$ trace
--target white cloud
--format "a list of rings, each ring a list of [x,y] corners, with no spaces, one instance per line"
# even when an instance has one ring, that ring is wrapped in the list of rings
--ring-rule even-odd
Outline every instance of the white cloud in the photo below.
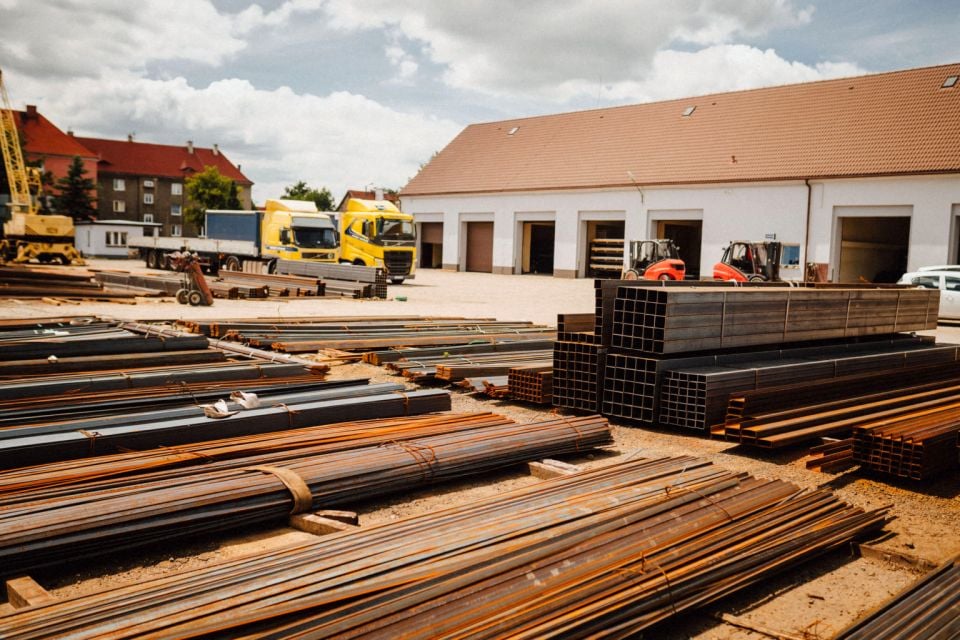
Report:
[[[272,91],[258,90],[245,80],[231,79],[217,81],[204,88],[194,88],[184,79],[154,80],[129,76],[112,80],[77,79],[56,95],[47,97],[42,110],[57,123],[74,128],[78,134],[121,138],[129,131],[137,131],[137,140],[177,144],[193,139],[197,145],[210,147],[215,141],[234,163],[240,163],[245,174],[255,181],[254,197],[259,200],[280,195],[283,187],[301,179],[314,186],[328,186],[338,197],[348,188],[361,188],[367,184],[398,188],[417,172],[418,166],[449,141],[460,130],[460,125],[445,120],[398,112],[359,95],[339,91],[326,96],[299,94],[285,86]]]
[[[789,0],[678,0],[668,3],[651,0],[570,0],[560,3],[553,0],[537,0],[521,3],[504,0],[492,0],[481,3],[451,3],[444,0],[424,0],[402,3],[391,0],[329,0],[325,6],[336,28],[359,30],[394,28],[406,37],[423,43],[426,54],[445,69],[444,81],[451,87],[497,95],[524,95],[562,100],[574,97],[573,88],[592,86],[588,94],[595,94],[598,81],[615,84],[635,82],[650,73],[660,52],[679,42],[705,47],[726,44],[738,37],[763,35],[773,29],[795,27],[810,22],[813,11],[809,6],[799,7]]]
[[[384,48],[386,56],[391,65],[395,68],[397,75],[393,82],[400,83],[408,83],[415,75],[419,67],[414,57],[398,45],[390,45]]]

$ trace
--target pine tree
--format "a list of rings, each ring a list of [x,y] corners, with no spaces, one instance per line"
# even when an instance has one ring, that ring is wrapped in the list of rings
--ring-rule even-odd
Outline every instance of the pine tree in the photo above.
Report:
[[[240,210],[242,207],[239,197],[239,190],[235,181],[231,181],[230,189],[227,200],[226,208],[229,210]]]
[[[55,185],[54,208],[60,213],[71,216],[75,221],[94,220],[96,216],[97,210],[93,204],[96,192],[96,187],[92,179],[85,177],[86,172],[81,157],[74,157],[66,177],[60,178]]]

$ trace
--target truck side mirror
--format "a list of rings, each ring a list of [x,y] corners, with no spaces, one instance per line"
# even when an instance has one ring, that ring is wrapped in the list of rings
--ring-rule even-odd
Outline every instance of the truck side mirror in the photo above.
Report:
[[[292,244],[290,230],[288,229],[280,229],[280,240],[281,244],[287,245],[288,244]]]

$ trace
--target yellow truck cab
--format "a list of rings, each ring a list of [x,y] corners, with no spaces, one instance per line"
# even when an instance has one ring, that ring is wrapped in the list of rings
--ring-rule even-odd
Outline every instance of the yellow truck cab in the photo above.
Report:
[[[413,216],[402,212],[391,202],[384,200],[369,200],[350,198],[344,210],[339,213],[340,244],[340,262],[385,268],[390,281],[396,285],[414,277],[416,238]]]
[[[338,258],[336,229],[330,215],[319,212],[314,202],[293,200],[267,199],[260,226],[262,235],[260,241],[262,255],[291,260],[302,260],[328,262],[337,262]]]

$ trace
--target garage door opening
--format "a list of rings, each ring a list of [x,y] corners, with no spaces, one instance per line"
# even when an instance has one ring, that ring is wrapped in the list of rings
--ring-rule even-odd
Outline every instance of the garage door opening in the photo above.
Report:
[[[418,264],[419,268],[441,268],[442,262],[443,222],[431,222],[429,223],[420,223],[419,235],[420,241],[420,254]]]
[[[466,222],[466,245],[465,270],[471,272],[478,272],[491,273],[493,269],[493,222]]]
[[[895,283],[906,270],[910,227],[910,217],[840,217],[840,233],[841,241],[837,282],[856,282]]]
[[[554,270],[555,222],[523,222],[523,242],[521,262],[521,274],[552,274]]]
[[[586,252],[587,276],[595,278],[620,278],[623,268],[623,258],[625,238],[625,223],[621,221],[587,221],[586,226]]]
[[[699,279],[701,272],[702,220],[663,220],[656,222],[656,238],[671,239],[677,245],[680,257],[685,262],[687,279]],[[719,260],[721,256],[717,256],[715,260]]]

